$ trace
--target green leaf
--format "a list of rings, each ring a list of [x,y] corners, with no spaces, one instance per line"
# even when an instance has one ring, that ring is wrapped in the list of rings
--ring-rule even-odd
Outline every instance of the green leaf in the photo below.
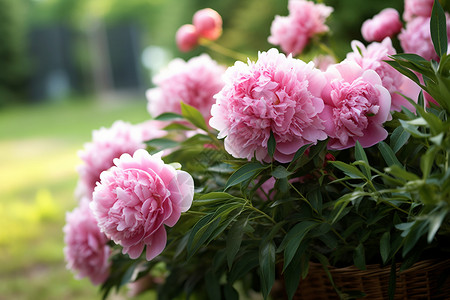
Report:
[[[271,290],[275,280],[275,244],[273,240],[267,241],[264,240],[260,246],[259,257],[260,270],[262,293],[265,300],[268,296]]]
[[[360,141],[356,141],[355,148],[355,156],[356,160],[359,160],[364,162],[365,164],[361,166],[361,169],[367,179],[370,179],[371,177],[371,173],[368,159],[363,148],[359,142]]]
[[[350,165],[340,161],[330,161],[328,162],[342,171],[348,176],[352,178],[359,178],[361,179],[365,177],[364,175],[359,169],[352,165]]]
[[[395,155],[394,151],[384,142],[380,142],[378,145],[378,149],[379,149],[386,163],[390,166],[395,165],[402,166],[402,165],[399,161]]]
[[[154,120],[163,121],[168,121],[184,119],[182,115],[170,112],[166,112],[161,114],[155,118],[154,119]]]
[[[366,269],[365,256],[365,250],[363,244],[360,243],[355,249],[355,250],[353,254],[353,259],[355,266],[361,270],[365,270]]]
[[[291,162],[292,163],[294,162],[302,156],[306,150],[307,149],[311,146],[311,144],[307,144],[305,145],[304,145],[298,149],[294,155],[294,156]]]
[[[204,131],[208,131],[208,127],[207,126],[204,118],[200,112],[195,108],[183,102],[180,102],[181,106],[182,116],[198,128],[204,130]]]
[[[420,86],[422,86],[422,85],[419,79],[416,74],[407,68],[403,67],[401,64],[396,61],[384,61],[401,73],[413,81]]]
[[[436,145],[432,145],[421,158],[420,161],[420,167],[423,175],[423,179],[426,180],[430,174],[433,165],[435,160],[436,153],[437,153],[439,149]]]
[[[237,260],[228,274],[228,282],[231,284],[235,282],[237,280],[243,277],[259,265],[259,257],[254,254],[256,253],[252,252],[247,252]]]
[[[380,252],[382,259],[383,263],[386,263],[387,259],[388,259],[390,251],[390,232],[388,231],[381,236],[380,243]]]
[[[170,139],[164,138],[156,138],[145,142],[146,145],[160,150],[164,149],[173,148],[179,145],[179,143]]]
[[[188,257],[190,258],[207,240],[212,234],[215,229],[219,226],[220,222],[220,218],[214,218],[214,214],[208,214],[200,219],[194,226],[191,231],[188,241],[187,246]]]
[[[276,147],[276,141],[274,135],[272,131],[270,131],[270,137],[269,137],[267,145],[268,153],[270,157],[273,157]]]
[[[278,165],[271,173],[272,176],[278,179],[285,178],[286,178],[293,173],[289,171],[284,167],[280,165]]]
[[[438,0],[435,0],[432,10],[430,25],[431,36],[435,50],[438,56],[441,57],[447,53],[447,47],[448,45],[447,40],[446,23],[446,19],[444,11]]]
[[[240,248],[243,236],[248,220],[248,215],[247,217],[239,219],[232,225],[227,235],[226,242],[226,253],[228,266],[230,270],[232,266],[234,259]]]
[[[242,166],[233,173],[229,178],[225,186],[224,190],[228,189],[230,187],[241,183],[251,178],[257,174],[262,170],[268,167],[269,166],[265,166],[258,162],[252,162],[246,164]]]
[[[284,278],[286,290],[287,296],[288,294],[288,299],[292,299],[294,294],[298,287],[300,279],[304,270],[308,268],[309,264],[308,259],[305,264],[304,258],[308,256],[304,253],[308,245],[306,243],[302,245],[304,247],[299,247],[292,261],[286,269],[284,273]]]
[[[226,202],[230,199],[238,200],[241,198],[236,198],[232,195],[224,192],[213,192],[205,194],[201,195],[199,198],[194,197],[193,206],[201,206],[206,205],[215,204],[217,203],[222,204]],[[197,196],[198,194],[194,195]]]
[[[393,165],[390,167],[385,169],[386,172],[404,181],[413,181],[421,179],[415,174],[405,170],[401,167],[397,165]]]
[[[279,248],[280,250],[284,249],[284,265],[283,269],[284,271],[293,258],[299,247],[301,243],[309,231],[320,224],[314,221],[302,221],[291,228],[281,243]]]
[[[442,223],[446,216],[449,212],[447,209],[442,209],[440,212],[429,216],[429,229],[427,239],[428,243],[431,243],[435,235],[441,226]]]
[[[410,133],[405,130],[402,126],[398,126],[392,133],[390,139],[390,145],[394,153],[397,153],[406,143],[409,139],[411,135]]]

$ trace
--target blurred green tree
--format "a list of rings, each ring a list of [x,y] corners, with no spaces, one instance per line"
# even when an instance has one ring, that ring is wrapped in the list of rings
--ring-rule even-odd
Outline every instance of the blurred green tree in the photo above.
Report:
[[[24,16],[25,12],[23,2],[19,0],[0,0],[0,106],[10,103],[14,103],[23,100],[25,96],[25,85],[28,72],[28,66],[26,56],[26,19]]]

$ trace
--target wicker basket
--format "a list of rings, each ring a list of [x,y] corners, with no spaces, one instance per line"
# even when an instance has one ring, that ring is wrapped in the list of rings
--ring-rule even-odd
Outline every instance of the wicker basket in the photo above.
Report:
[[[443,261],[426,260],[417,263],[405,271],[401,272],[397,269],[397,279],[395,295],[395,299],[450,299],[450,259]],[[337,287],[344,291],[363,291],[366,295],[365,299],[388,299],[388,291],[390,271],[390,267],[381,268],[377,265],[369,265],[366,270],[360,270],[355,267],[337,268],[330,267],[330,271]],[[337,299],[338,297],[327,276],[321,265],[316,263],[310,263],[309,273],[305,279],[301,281],[293,299],[312,299],[316,300],[329,299]]]

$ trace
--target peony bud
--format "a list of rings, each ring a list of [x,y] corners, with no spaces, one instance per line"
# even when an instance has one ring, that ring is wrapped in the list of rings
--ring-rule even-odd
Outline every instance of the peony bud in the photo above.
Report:
[[[179,28],[176,34],[176,43],[181,52],[187,52],[195,48],[198,44],[198,40],[199,36],[196,27],[190,24],[185,24]]]
[[[210,8],[206,8],[196,12],[193,17],[193,24],[197,30],[199,36],[205,38],[209,40],[215,40],[219,38],[222,32],[222,19],[220,15],[214,10]]]

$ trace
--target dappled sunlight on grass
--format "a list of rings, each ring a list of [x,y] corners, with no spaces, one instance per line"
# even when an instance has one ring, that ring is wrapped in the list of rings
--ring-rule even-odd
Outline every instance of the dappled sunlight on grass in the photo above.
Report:
[[[92,130],[110,126],[115,120],[120,119],[133,123],[139,123],[149,118],[144,103],[135,101],[110,104],[85,101],[54,106],[48,105],[33,107],[14,108],[7,111],[0,111],[0,300],[7,299],[101,299],[97,287],[92,286],[88,279],[76,280],[71,272],[66,270],[63,252],[64,243],[62,229],[65,223],[65,214],[78,204],[73,194],[78,178],[76,167],[81,162],[76,153],[82,148],[84,143],[90,140]],[[116,299],[124,299],[120,295]]]

